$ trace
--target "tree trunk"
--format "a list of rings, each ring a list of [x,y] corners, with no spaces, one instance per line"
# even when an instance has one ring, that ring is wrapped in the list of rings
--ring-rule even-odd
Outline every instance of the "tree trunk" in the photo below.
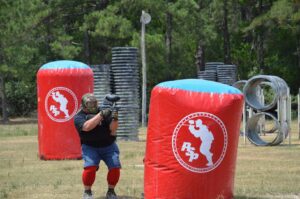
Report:
[[[223,32],[224,50],[224,63],[227,64],[231,64],[231,60],[230,45],[230,36],[228,30],[228,13],[227,4],[227,0],[223,0],[223,12],[224,14],[223,19]]]
[[[202,0],[198,0],[199,11],[200,10],[204,8],[204,3],[206,3]]]
[[[167,60],[167,62],[170,66],[171,64],[172,48],[172,16],[168,11],[166,14],[166,43]]]
[[[257,43],[258,41],[258,61],[260,72],[260,74],[264,74],[265,70],[264,57],[264,35],[263,30],[262,30],[258,32]]]
[[[7,107],[7,103],[5,91],[5,83],[4,76],[2,75],[0,75],[0,94],[2,105],[1,103],[2,111],[2,122],[6,123],[10,120],[8,118]]]
[[[96,10],[101,10],[105,9],[108,5],[109,4],[109,0],[99,0],[101,1],[97,1],[96,6]]]
[[[299,69],[300,69],[300,32],[298,31],[297,30],[296,36],[297,44],[297,48],[296,50],[297,52],[296,51],[298,62],[297,64]]]
[[[195,56],[195,64],[197,68],[197,71],[204,71],[205,69],[205,42],[203,38],[204,38],[203,34],[201,30],[202,30],[204,26],[204,22],[202,18],[201,17],[200,12],[201,14],[202,10],[206,8],[205,1],[203,0],[198,0],[198,21],[198,29],[197,27],[198,33],[198,43],[197,50]]]
[[[204,71],[205,69],[205,55],[203,42],[200,40],[198,44],[198,46],[197,51],[195,56],[196,60],[196,63],[195,63],[197,67],[197,70],[200,71]]]
[[[45,26],[46,32],[45,42],[46,54],[47,58],[50,60],[54,59],[54,56],[53,56],[50,44],[52,43],[51,25],[51,20],[52,16],[51,11],[48,16],[45,18],[43,22]],[[48,6],[50,6],[48,0],[44,0],[44,3]]]
[[[260,74],[264,74],[265,70],[264,57],[264,28],[262,27],[260,27],[258,31],[257,41],[258,43],[258,47],[257,51],[258,55],[258,61],[260,72]],[[259,0],[259,14],[260,16],[263,12],[263,9],[262,0]]]
[[[84,33],[84,49],[85,59],[88,65],[92,64],[91,63],[90,47],[90,39],[89,34],[87,29]]]

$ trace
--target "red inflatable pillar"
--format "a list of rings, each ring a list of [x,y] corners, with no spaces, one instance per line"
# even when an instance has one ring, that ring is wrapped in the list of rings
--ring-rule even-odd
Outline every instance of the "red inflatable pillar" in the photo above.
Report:
[[[151,95],[145,161],[144,186],[145,199],[200,199],[233,198],[234,177],[236,161],[240,122],[242,114],[243,102],[243,95],[239,90],[233,87],[215,82],[196,79],[187,79],[160,83],[153,89]]]
[[[37,85],[38,107],[38,130],[39,152],[39,157],[46,160],[55,159],[77,159],[81,158],[81,149],[79,136],[75,128],[73,118],[80,106],[81,98],[86,92],[93,92],[93,72],[86,64],[74,61],[55,61],[43,65],[39,70],[37,74]]]

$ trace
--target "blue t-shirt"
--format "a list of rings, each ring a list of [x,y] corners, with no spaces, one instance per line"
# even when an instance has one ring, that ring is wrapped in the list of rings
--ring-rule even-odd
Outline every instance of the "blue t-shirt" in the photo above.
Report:
[[[102,121],[101,125],[97,125],[95,128],[90,131],[86,132],[82,130],[83,124],[89,119],[89,115],[82,110],[80,110],[74,117],[74,123],[77,130],[79,134],[81,142],[81,144],[85,144],[94,147],[105,147],[110,145],[116,140],[116,136],[112,136],[111,133],[109,126],[109,123],[104,120]]]

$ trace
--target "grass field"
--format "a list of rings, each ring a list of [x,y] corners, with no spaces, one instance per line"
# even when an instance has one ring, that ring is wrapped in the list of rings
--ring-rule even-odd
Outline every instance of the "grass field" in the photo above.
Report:
[[[52,161],[45,161],[39,160],[38,156],[37,123],[23,124],[16,123],[13,125],[0,125],[0,199],[35,199],[60,199],[71,198],[69,199],[81,198],[83,189],[81,183],[82,161],[78,160]],[[292,140],[292,145],[289,146],[287,141],[279,146],[273,147],[255,147],[248,142],[244,143],[243,137],[241,136],[238,151],[238,155],[237,168],[235,178],[235,198],[300,198],[300,141],[297,134],[296,122],[294,122],[292,128],[293,135]],[[131,199],[140,198],[143,191],[143,160],[145,145],[146,129],[140,129],[140,142],[126,141],[118,141],[121,152],[121,159],[123,168],[121,172],[121,178],[116,190],[120,198],[124,198]],[[105,166],[100,166],[94,187],[96,199],[102,199],[106,191],[106,170]]]

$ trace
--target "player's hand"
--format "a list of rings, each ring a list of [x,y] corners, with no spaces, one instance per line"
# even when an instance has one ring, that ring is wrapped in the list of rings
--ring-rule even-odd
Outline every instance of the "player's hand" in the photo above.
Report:
[[[113,111],[112,114],[112,119],[116,121],[118,120],[118,111]]]
[[[111,115],[111,110],[107,109],[102,110],[100,111],[100,115],[102,116],[104,120],[107,120]]]

